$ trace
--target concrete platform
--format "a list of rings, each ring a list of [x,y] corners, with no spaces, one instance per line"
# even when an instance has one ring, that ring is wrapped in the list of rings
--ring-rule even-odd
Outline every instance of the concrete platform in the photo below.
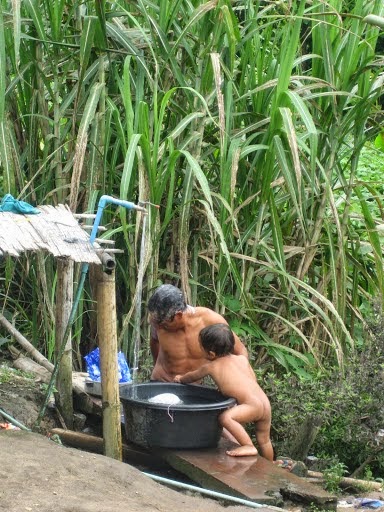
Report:
[[[203,487],[208,489],[253,501],[262,504],[277,506],[281,506],[282,498],[302,503],[315,505],[324,509],[336,510],[337,498],[314,484],[309,483],[303,478],[299,477],[259,456],[251,457],[229,457],[225,452],[229,447],[233,446],[230,442],[222,439],[217,448],[194,450],[154,450],[155,454],[162,458],[172,467]]]

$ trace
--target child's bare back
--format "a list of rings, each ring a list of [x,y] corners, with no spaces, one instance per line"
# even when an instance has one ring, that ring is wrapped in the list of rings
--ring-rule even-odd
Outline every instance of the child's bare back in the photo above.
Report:
[[[221,392],[225,395],[236,398],[238,404],[248,403],[248,405],[257,404],[263,404],[269,401],[267,397],[257,382],[254,372],[249,363],[248,359],[241,355],[228,354],[228,355],[220,357],[208,363],[207,371],[216,383]]]

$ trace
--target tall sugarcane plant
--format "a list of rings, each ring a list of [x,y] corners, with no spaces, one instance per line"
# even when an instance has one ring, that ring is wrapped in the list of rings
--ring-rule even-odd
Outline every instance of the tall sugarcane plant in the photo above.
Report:
[[[145,267],[143,305],[157,283],[172,282],[184,289],[189,301],[211,307],[224,314],[258,361],[276,362],[299,373],[312,364],[342,363],[346,351],[351,350],[365,320],[361,311],[377,299],[381,304],[384,288],[381,234],[382,216],[371,208],[371,198],[381,205],[375,186],[359,179],[359,154],[366,143],[381,130],[383,63],[381,27],[364,22],[366,15],[383,16],[382,0],[293,2],[212,0],[128,1],[1,0],[0,41],[0,129],[1,191],[39,204],[67,202],[74,212],[93,212],[101,193],[147,203]],[[2,299],[5,310],[19,311],[21,302],[32,319],[34,341],[49,352],[53,329],[55,269],[52,262],[39,258],[27,260],[36,270],[32,273],[7,260]],[[105,212],[106,232],[126,254],[118,258],[118,285],[121,343],[132,336],[143,219],[123,212]],[[92,305],[85,294],[76,332],[79,344],[88,336],[88,324],[83,321]],[[15,301],[11,291],[19,286],[19,276],[28,284]],[[144,309],[141,332],[144,341],[148,338]],[[358,214],[349,215],[352,199],[359,203]],[[45,338],[38,338],[39,326],[44,325]]]

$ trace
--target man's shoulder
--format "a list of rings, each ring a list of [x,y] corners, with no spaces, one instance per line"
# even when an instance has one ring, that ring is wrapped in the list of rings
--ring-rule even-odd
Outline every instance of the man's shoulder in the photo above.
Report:
[[[219,323],[227,323],[223,317],[218,313],[206,307],[196,307],[195,310],[196,314],[208,321],[208,324]]]

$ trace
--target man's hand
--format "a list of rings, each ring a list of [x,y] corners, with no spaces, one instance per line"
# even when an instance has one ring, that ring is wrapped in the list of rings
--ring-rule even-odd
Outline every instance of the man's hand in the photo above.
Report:
[[[182,383],[181,381],[182,375],[176,375],[174,378],[174,382],[177,383]]]

